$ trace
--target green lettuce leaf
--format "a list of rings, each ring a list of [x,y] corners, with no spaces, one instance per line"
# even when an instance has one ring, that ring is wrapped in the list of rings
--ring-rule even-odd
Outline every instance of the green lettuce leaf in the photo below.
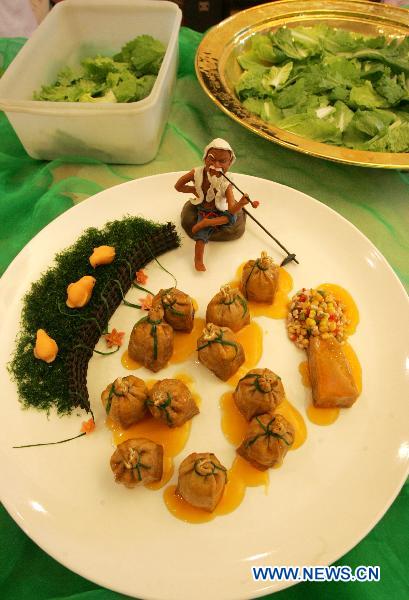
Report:
[[[388,105],[387,101],[375,91],[370,81],[365,81],[363,85],[352,87],[349,100],[350,106],[357,108],[372,108],[387,107]]]
[[[385,98],[389,106],[394,106],[404,99],[409,99],[409,95],[406,86],[406,81],[403,73],[399,76],[395,75],[391,75],[388,68],[377,81],[374,82],[373,86],[377,93]]]
[[[284,66],[280,67],[273,66],[264,75],[262,79],[262,84],[267,90],[269,86],[275,90],[279,90],[277,89],[282,88],[287,81],[291,73],[293,66],[293,62],[287,62]]]
[[[409,123],[407,122],[395,121],[388,129],[386,133],[382,136],[376,136],[371,140],[363,144],[360,149],[372,151],[393,152],[409,152]]]
[[[329,91],[328,96],[330,100],[334,102],[339,101],[345,102],[345,103],[349,104],[350,90],[345,86],[335,86],[334,88]]]
[[[237,59],[242,69],[247,70],[260,70],[264,73],[269,67],[257,57],[253,51],[248,51],[240,55],[239,55]]]
[[[276,106],[272,100],[266,100],[262,102],[262,104],[260,113],[260,117],[267,122],[274,124],[276,124],[283,118],[283,114],[281,110]]]
[[[298,33],[294,30],[285,28],[281,28],[270,34],[273,45],[277,47],[289,58],[295,60],[302,60],[320,53],[320,44],[314,37],[305,35],[300,32]]]
[[[340,133],[332,119],[320,118],[311,114],[299,114],[285,118],[278,123],[278,126],[286,130],[301,136],[318,141],[323,142],[338,143],[341,138]]]
[[[123,47],[120,53],[113,57],[116,62],[126,62],[132,64],[138,77],[148,74],[157,75],[165,53],[165,48],[163,44],[149,35],[141,35],[128,43]]]
[[[248,111],[257,115],[258,116],[262,115],[261,114],[264,101],[263,99],[252,97],[248,97],[243,101],[243,105]]]
[[[300,78],[293,84],[283,89],[276,94],[275,101],[276,105],[280,108],[287,108],[293,106],[297,104],[304,99],[305,89],[305,82],[303,78]]]
[[[246,99],[248,97],[267,97],[272,92],[271,88],[264,86],[263,81],[265,70],[262,71],[258,70],[244,71],[236,85],[235,90],[238,97],[242,100]]]
[[[371,137],[371,138],[377,135],[381,135],[385,134],[391,123],[395,121],[394,114],[386,111],[376,110],[368,111],[358,110],[353,117],[353,124],[355,128]]]
[[[346,130],[352,120],[354,116],[353,112],[344,102],[340,101],[336,101],[334,107],[335,107],[335,111],[333,115],[334,122],[337,129],[342,133]]]
[[[105,82],[108,74],[114,72],[118,72],[124,65],[116,62],[110,57],[97,56],[95,57],[91,57],[84,59],[81,63],[85,71],[87,77],[97,82]]]
[[[278,63],[282,62],[286,59],[286,55],[281,50],[274,46],[269,35],[260,34],[253,37],[252,40],[252,50],[256,58],[264,64],[269,65]]]

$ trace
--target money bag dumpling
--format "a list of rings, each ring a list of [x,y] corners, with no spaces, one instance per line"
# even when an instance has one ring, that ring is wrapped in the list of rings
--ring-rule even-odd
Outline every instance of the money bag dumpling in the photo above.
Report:
[[[193,453],[184,459],[180,466],[176,493],[180,495],[187,502],[196,507],[201,508],[209,512],[213,512],[222,497],[227,480],[227,471],[217,458],[213,453]]]
[[[156,306],[151,308],[147,316],[142,318],[135,324],[131,333],[128,348],[128,353],[131,359],[135,360],[154,372],[156,372],[165,367],[173,353],[173,330],[171,326],[164,321],[164,312],[162,306]]]

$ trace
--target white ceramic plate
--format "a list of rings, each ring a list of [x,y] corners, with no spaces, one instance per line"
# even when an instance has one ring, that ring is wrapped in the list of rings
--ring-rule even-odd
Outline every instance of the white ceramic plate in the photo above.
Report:
[[[290,401],[302,412],[308,425],[308,437],[304,446],[288,454],[281,469],[271,471],[269,493],[262,488],[249,488],[241,506],[235,512],[201,525],[187,524],[172,517],[164,505],[161,493],[143,489],[128,490],[114,483],[108,461],[114,449],[99,400],[102,389],[116,377],[125,374],[119,355],[92,358],[89,370],[89,391],[98,427],[92,435],[61,445],[13,451],[12,445],[56,440],[76,434],[85,415],[60,418],[20,409],[14,384],[10,382],[5,366],[13,350],[20,317],[22,295],[52,261],[55,253],[73,243],[87,226],[99,226],[127,214],[141,214],[162,222],[177,221],[185,196],[173,191],[178,172],[134,181],[107,190],[78,205],[51,223],[25,247],[0,280],[2,421],[0,449],[1,473],[1,498],[12,517],[31,538],[58,561],[83,576],[116,591],[146,599],[240,600],[269,593],[290,584],[253,582],[251,565],[322,565],[334,562],[361,540],[381,518],[398,493],[406,477],[409,449],[408,366],[406,336],[409,326],[409,311],[405,291],[384,258],[356,228],[324,205],[295,190],[261,179],[236,174],[237,185],[262,202],[256,214],[300,259],[300,264],[287,267],[294,277],[294,290],[327,282],[339,283],[350,291],[360,309],[361,321],[351,341],[363,367],[363,394],[353,408],[344,411],[332,427],[319,427],[308,422],[304,412],[310,393],[301,385],[298,366],[304,354],[287,340],[283,320],[258,319],[264,331],[264,351],[260,366],[268,366],[282,377]],[[199,315],[204,316],[206,304],[223,283],[231,279],[238,265],[266,249],[279,261],[282,257],[262,231],[249,221],[244,238],[228,244],[210,243],[206,254],[207,273],[196,273],[192,265],[193,243],[184,233],[182,247],[163,256],[162,261],[178,277],[179,287],[194,296],[199,304]],[[191,451],[212,451],[229,467],[235,454],[221,432],[218,399],[227,388],[193,359],[182,366],[174,365],[159,374],[165,377],[182,370],[190,372],[202,397],[201,414],[193,420],[190,440],[175,466]],[[134,310],[121,305],[109,323],[129,332],[138,315]],[[150,288],[155,290],[173,281],[154,263],[148,267]],[[152,374],[140,369],[138,376],[150,378]],[[135,289],[128,298],[139,297]]]

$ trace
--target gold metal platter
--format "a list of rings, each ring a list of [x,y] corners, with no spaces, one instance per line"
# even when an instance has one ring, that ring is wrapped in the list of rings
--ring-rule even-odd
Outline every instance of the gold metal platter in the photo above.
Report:
[[[207,32],[197,50],[195,65],[199,82],[210,99],[229,116],[248,129],[262,137],[288,148],[309,155],[352,165],[379,168],[409,170],[409,153],[386,153],[355,150],[314,141],[291,133],[265,122],[245,109],[236,96],[234,90],[235,85],[241,73],[241,68],[237,61],[237,56],[246,49],[250,39],[254,34],[270,31],[281,27],[310,26],[320,23],[370,36],[383,35],[387,38],[402,38],[409,35],[409,10],[362,0],[303,0],[285,0],[256,6],[238,13],[220,23]]]

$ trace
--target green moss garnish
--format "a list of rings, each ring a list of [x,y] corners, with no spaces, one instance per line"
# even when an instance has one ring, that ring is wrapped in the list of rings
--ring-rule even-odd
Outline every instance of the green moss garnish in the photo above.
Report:
[[[83,403],[79,397],[74,405],[75,390],[69,390],[66,360],[68,352],[81,341],[77,336],[87,320],[96,326],[96,312],[99,306],[104,307],[104,292],[109,281],[117,278],[118,268],[126,262],[130,252],[142,246],[149,250],[149,241],[152,236],[159,233],[164,226],[141,218],[127,216],[120,220],[109,222],[102,229],[90,228],[70,247],[56,255],[53,266],[43,273],[38,281],[34,282],[24,298],[20,329],[16,341],[16,349],[8,367],[10,373],[17,386],[20,400],[25,408],[34,407],[49,412],[54,405],[59,414],[69,414],[78,405],[86,406],[86,398]],[[69,284],[78,280],[85,275],[93,275],[96,281],[91,300],[88,305],[80,309],[69,309],[65,304],[67,295],[66,291]],[[49,364],[35,358],[33,352],[37,330],[43,328],[58,344],[59,351],[55,361]],[[103,265],[96,268],[91,267],[89,260],[94,248],[102,245],[109,245],[115,247],[116,257],[110,265]],[[104,314],[102,332],[107,330],[109,313],[107,309]],[[148,258],[140,268],[146,265],[154,256],[153,251],[148,251]],[[180,245],[180,239],[176,236],[176,245]]]

